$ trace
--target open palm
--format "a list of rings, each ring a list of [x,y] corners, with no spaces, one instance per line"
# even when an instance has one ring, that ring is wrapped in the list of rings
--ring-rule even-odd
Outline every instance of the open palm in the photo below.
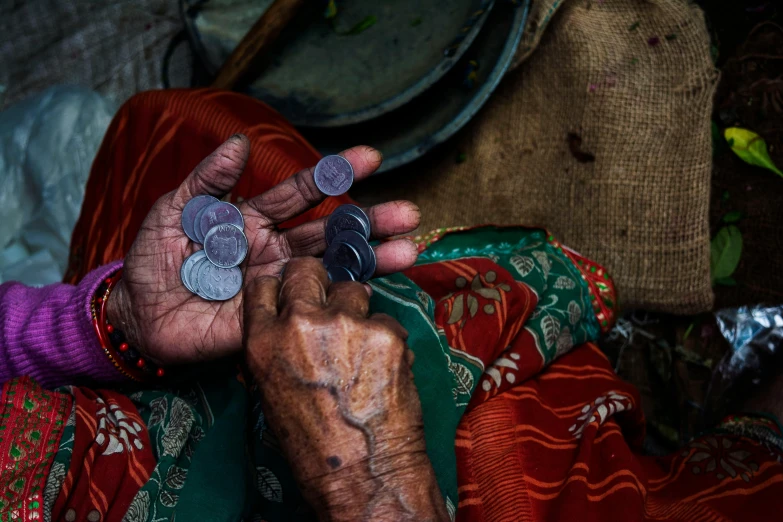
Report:
[[[181,229],[181,214],[187,202],[196,195],[207,194],[221,198],[233,188],[242,173],[250,151],[250,144],[245,136],[236,134],[198,165],[178,189],[161,197],[148,214],[126,258],[122,279],[109,302],[109,314],[113,323],[122,325],[130,341],[138,346],[147,356],[161,364],[185,363],[220,357],[241,349],[243,321],[242,292],[228,301],[209,302],[191,293],[180,280],[180,267],[186,258],[201,247],[191,242]],[[300,172],[264,193],[238,205],[244,217],[249,246],[247,259],[240,266],[247,282],[263,275],[279,275],[287,261],[293,257],[321,255],[326,247],[324,218],[281,231],[276,226],[301,214],[325,199],[314,183],[312,168]],[[410,232],[419,225],[419,209],[410,202],[399,201],[377,205],[368,209],[374,237],[379,238]],[[409,240],[394,240],[376,247],[378,275],[407,269],[416,261],[416,247]],[[355,147],[340,153],[352,164],[357,180],[367,177],[380,166],[381,154],[369,147]]]

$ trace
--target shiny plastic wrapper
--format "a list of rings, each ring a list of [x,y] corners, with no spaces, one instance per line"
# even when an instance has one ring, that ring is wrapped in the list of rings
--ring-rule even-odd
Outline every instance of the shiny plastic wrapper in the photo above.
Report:
[[[783,349],[783,306],[765,307],[761,306],[745,307],[733,309],[727,309],[716,312],[716,320],[721,333],[731,346],[732,350],[726,360],[724,371],[736,372],[759,363],[760,359],[767,355],[773,355],[777,351]]]
[[[0,112],[0,239],[0,283],[14,280],[30,285],[41,285],[59,282],[67,266],[70,238],[79,214],[91,165],[108,126],[116,110],[116,105],[95,92],[75,87],[55,87]]]
[[[715,369],[707,396],[708,408],[715,416],[742,410],[745,401],[762,390],[783,368],[783,306],[763,306],[759,305],[720,310],[714,314],[719,330],[730,346],[729,350]]]

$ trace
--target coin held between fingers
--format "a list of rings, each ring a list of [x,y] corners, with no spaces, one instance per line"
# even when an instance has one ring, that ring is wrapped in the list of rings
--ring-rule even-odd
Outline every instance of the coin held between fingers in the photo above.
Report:
[[[346,159],[338,155],[330,155],[321,159],[316,166],[313,174],[315,183],[319,190],[324,194],[330,196],[338,196],[347,192],[350,188],[354,180],[354,172],[351,163]]]

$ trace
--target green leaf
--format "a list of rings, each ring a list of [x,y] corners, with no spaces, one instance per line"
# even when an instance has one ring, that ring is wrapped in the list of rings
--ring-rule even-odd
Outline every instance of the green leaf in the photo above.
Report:
[[[714,282],[718,285],[725,286],[736,286],[737,284],[736,280],[734,278],[730,277],[725,278],[718,279]]]
[[[377,16],[370,15],[365,18],[352,27],[353,28],[342,34],[349,35],[355,35],[359,34],[363,32],[372,26],[376,24],[377,20]]]
[[[723,192],[721,196],[721,200],[724,202],[726,202],[729,200],[730,196],[729,191],[727,190]]]
[[[728,224],[735,223],[739,221],[744,217],[743,213],[739,211],[732,211],[724,215],[721,222]]]
[[[725,130],[724,135],[732,150],[744,161],[749,164],[766,168],[783,177],[783,172],[777,168],[771,159],[767,150],[766,142],[757,133],[742,128],[732,127]]]
[[[417,17],[410,21],[411,28],[412,27],[416,27],[422,23],[422,19],[421,17]]]
[[[337,14],[337,8],[335,2],[335,0],[329,0],[324,12],[324,17],[327,19],[333,19]]]
[[[711,258],[710,263],[712,280],[715,281],[730,277],[736,269],[739,263],[742,251],[742,236],[738,228],[733,225],[728,225],[720,229],[711,242]]]
[[[684,334],[683,339],[684,340],[688,338],[692,331],[695,326],[695,323],[691,323],[686,330]]]
[[[639,21],[635,21],[629,28],[629,31],[634,31],[640,26],[640,22]]]

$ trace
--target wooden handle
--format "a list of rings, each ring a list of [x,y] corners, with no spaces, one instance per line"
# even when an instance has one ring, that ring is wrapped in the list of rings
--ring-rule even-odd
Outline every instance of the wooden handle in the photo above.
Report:
[[[274,42],[282,30],[291,20],[303,4],[305,0],[275,0],[244,37],[221,68],[212,83],[212,87],[231,90],[248,71],[252,70],[269,45]]]

